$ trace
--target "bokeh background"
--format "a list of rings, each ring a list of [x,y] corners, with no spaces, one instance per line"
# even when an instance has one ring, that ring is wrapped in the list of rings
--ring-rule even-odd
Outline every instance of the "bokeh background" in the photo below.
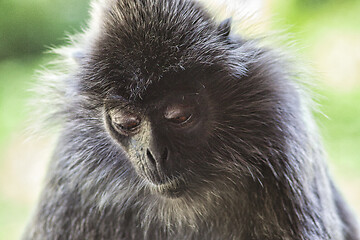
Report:
[[[54,57],[50,54],[43,54],[52,47],[63,45],[67,40],[65,35],[79,32],[88,18],[89,0],[33,0],[29,1],[19,0],[0,0],[0,239],[9,240],[18,239],[32,211],[40,190],[41,184],[54,140],[51,134],[44,134],[40,137],[34,137],[27,133],[29,118],[33,116],[27,104],[33,95],[29,90],[36,81],[35,70],[41,69],[44,64]],[[284,35],[297,42],[295,46],[298,56],[310,66],[316,80],[313,89],[320,112],[315,113],[325,144],[330,164],[330,170],[341,190],[356,212],[360,215],[360,0],[249,0],[245,4],[249,9],[257,11],[257,15],[266,20],[263,26],[268,30],[282,30]]]

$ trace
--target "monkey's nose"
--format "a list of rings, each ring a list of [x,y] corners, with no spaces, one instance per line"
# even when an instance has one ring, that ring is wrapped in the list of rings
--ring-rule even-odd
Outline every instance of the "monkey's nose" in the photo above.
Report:
[[[168,149],[166,148],[165,147],[161,154],[154,154],[158,152],[151,151],[150,149],[147,149],[146,153],[147,157],[147,166],[149,170],[146,174],[155,184],[159,184],[164,183],[164,182],[166,178],[166,174],[168,171],[166,168],[166,164],[168,156]]]
[[[164,167],[168,157],[168,149],[165,147],[163,151],[158,154],[156,152],[152,151],[149,149],[147,149],[147,156],[149,164],[150,165],[153,167],[154,167],[159,170],[159,168],[163,170]]]

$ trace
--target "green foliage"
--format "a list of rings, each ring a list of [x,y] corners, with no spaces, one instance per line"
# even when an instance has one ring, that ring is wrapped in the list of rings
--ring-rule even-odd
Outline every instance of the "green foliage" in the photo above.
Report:
[[[317,8],[321,8],[327,5],[332,4],[341,4],[347,2],[353,2],[356,0],[295,0],[294,2],[296,7],[298,8],[311,9]]]
[[[0,239],[5,240],[12,240],[19,239],[26,223],[26,220],[29,218],[30,210],[29,206],[25,206],[23,203],[8,199],[3,198],[0,194]]]
[[[360,1],[352,0],[285,0],[287,1],[279,0],[275,0],[271,7],[273,13],[276,15],[275,28],[284,29],[285,26],[293,35],[296,39],[301,41],[310,39],[320,31],[324,29],[338,28],[345,29],[349,29],[355,31],[360,31],[359,24],[360,26]]]
[[[27,126],[26,122],[31,113],[28,112],[27,104],[32,95],[29,90],[33,85],[35,81],[35,69],[38,69],[40,64],[45,62],[43,58],[33,56],[30,58],[0,60],[0,175],[3,176],[10,170],[6,164],[6,159],[4,159],[4,153],[8,151],[10,136],[15,132],[23,132]],[[8,191],[4,191],[5,187],[15,179],[9,179],[6,181],[0,181],[0,239],[6,240],[19,239],[32,210],[33,206],[29,206],[29,203],[25,200],[17,197],[13,197]],[[19,152],[23,149],[17,149]]]
[[[19,0],[2,0],[0,3],[0,59],[12,56],[22,56],[32,54],[38,54],[46,50],[46,46],[53,45],[57,45],[64,42],[64,30],[73,32],[79,30],[81,23],[87,14],[88,8],[88,0],[79,0],[75,1],[65,0],[33,0],[29,1]]]
[[[360,161],[359,155],[360,137],[360,103],[360,92],[359,88],[348,91],[339,91],[325,86],[319,94],[327,97],[322,97],[320,101],[320,107],[321,111],[325,115],[317,114],[316,116],[320,124],[319,124],[325,144],[326,149],[330,160],[334,165],[334,171],[337,175],[345,177],[349,179],[359,179]]]
[[[8,137],[10,133],[16,130],[20,130],[20,126],[24,127],[22,123],[26,118],[26,104],[30,95],[29,89],[34,81],[34,69],[38,68],[40,62],[40,58],[30,58],[26,59],[13,59],[0,62],[0,145]]]

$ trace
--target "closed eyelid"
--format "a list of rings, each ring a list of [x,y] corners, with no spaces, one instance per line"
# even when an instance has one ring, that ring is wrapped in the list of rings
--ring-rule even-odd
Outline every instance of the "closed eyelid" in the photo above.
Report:
[[[164,115],[165,117],[165,118],[169,119],[175,117],[176,117],[184,113],[185,112],[178,108],[171,108],[166,110]]]

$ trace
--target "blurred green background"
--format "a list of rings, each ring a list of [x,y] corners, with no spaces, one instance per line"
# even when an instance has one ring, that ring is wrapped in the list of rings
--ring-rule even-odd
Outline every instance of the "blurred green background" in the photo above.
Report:
[[[34,0],[30,1],[18,0],[0,0],[0,239],[9,240],[18,239],[33,208],[37,198],[53,141],[52,136],[44,136],[30,139],[25,130],[28,126],[28,120],[31,115],[26,104],[31,97],[29,89],[36,80],[35,71],[53,57],[42,53],[54,46],[60,46],[66,42],[66,35],[80,31],[88,18],[89,0]],[[271,23],[266,26],[267,29],[287,29],[284,33],[297,41],[297,51],[309,64],[315,73],[317,80],[314,90],[321,114],[315,114],[318,121],[329,157],[331,171],[345,196],[355,210],[360,214],[360,17],[360,0],[266,0],[258,2],[262,17],[271,18]]]

